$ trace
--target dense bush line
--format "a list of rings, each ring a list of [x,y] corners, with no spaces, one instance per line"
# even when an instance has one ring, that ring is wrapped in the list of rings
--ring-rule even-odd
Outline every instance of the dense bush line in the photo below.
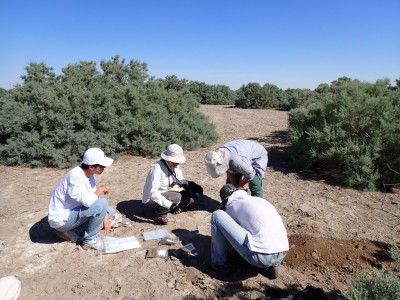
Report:
[[[209,85],[203,82],[193,81],[189,81],[185,79],[179,79],[174,75],[166,76],[165,79],[158,79],[163,85],[167,90],[173,90],[180,91],[186,89],[190,91],[196,98],[199,103],[203,104],[226,105],[234,105],[236,98],[236,92],[232,90],[227,86],[223,85]]]
[[[89,147],[100,147],[108,154],[116,157],[118,153],[125,152],[136,155],[157,156],[170,143],[177,143],[182,145],[184,149],[193,149],[209,145],[218,138],[214,125],[197,110],[199,103],[195,96],[187,89],[176,90],[165,88],[162,82],[149,77],[147,73],[147,64],[132,60],[128,64],[117,56],[108,61],[101,60],[99,72],[95,62],[83,61],[77,64],[70,64],[62,70],[62,75],[57,76],[51,68],[42,63],[30,63],[26,68],[27,74],[22,77],[23,83],[0,96],[0,163],[8,165],[42,166],[53,167],[68,167],[75,164],[77,156]]]
[[[248,83],[236,91],[236,98],[235,105],[240,108],[253,109],[257,109],[276,108],[286,110],[299,107],[305,104],[319,99],[319,94],[308,89],[291,89],[283,90],[272,84],[267,83],[262,86],[258,83]]]
[[[320,94],[319,100],[310,102],[302,107],[289,111],[289,132],[292,142],[292,158],[303,167],[323,167],[341,182],[349,186],[372,190],[377,188],[381,183],[400,183],[400,177],[389,169],[400,170],[400,88],[390,87],[388,80],[378,80],[375,84],[362,82],[344,77],[335,81],[329,86],[324,85],[315,91]]]

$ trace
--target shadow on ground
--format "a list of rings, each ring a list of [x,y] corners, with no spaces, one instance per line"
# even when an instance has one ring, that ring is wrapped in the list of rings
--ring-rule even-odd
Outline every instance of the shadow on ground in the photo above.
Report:
[[[141,202],[143,200],[133,199],[131,200],[124,200],[120,202],[116,205],[117,210],[123,214],[132,221],[140,223],[153,223],[153,214],[151,209]],[[192,211],[205,211],[212,212],[219,208],[220,202],[214,199],[207,196],[208,195],[203,195],[192,204],[187,210]]]
[[[268,151],[268,167],[276,171],[286,174],[295,173],[301,180],[306,180],[323,181],[331,185],[340,185],[340,183],[334,180],[335,179],[322,170],[316,169],[312,170],[306,169],[301,168],[296,166],[290,158],[290,139],[287,131],[274,131],[268,136],[262,138],[256,137],[258,138],[250,137],[247,139],[253,140],[262,144],[267,144],[272,145],[265,149]]]
[[[63,241],[62,239],[57,236],[54,229],[50,227],[49,223],[48,222],[48,217],[46,216],[32,226],[29,231],[29,236],[31,240],[33,243],[50,244],[61,242]]]

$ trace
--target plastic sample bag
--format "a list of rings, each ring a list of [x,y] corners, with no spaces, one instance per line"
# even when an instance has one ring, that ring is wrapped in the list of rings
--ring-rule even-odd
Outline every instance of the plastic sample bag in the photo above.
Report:
[[[167,237],[170,235],[169,231],[166,229],[155,229],[157,230],[147,232],[143,232],[143,237],[145,241],[156,239],[159,239]]]
[[[138,248],[142,247],[141,246],[139,242],[135,236],[121,237],[112,237],[106,236],[102,239],[104,239],[104,253],[115,253],[127,250]]]

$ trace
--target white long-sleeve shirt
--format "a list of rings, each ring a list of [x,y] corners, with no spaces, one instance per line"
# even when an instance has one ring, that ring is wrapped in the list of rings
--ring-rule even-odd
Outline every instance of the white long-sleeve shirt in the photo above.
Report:
[[[81,167],[77,166],[68,172],[57,185],[52,194],[50,199],[48,220],[51,227],[56,228],[63,226],[68,218],[70,211],[79,206],[90,207],[99,197],[95,194],[96,186],[94,176],[86,177]]]
[[[171,185],[175,180],[173,176],[161,160],[158,160],[152,167],[147,176],[145,185],[143,190],[143,194],[142,203],[147,203],[152,200],[161,206],[169,209],[173,202],[165,198],[162,194],[163,193],[171,189]],[[176,178],[182,182],[182,184],[187,184],[188,182],[183,176],[181,169],[177,166],[173,171],[175,172]]]
[[[265,199],[258,197],[250,196],[243,190],[238,190],[229,197],[226,206],[226,213],[230,215],[237,223],[247,231],[248,242],[248,246],[250,250],[260,253],[264,253],[271,254],[289,250],[289,244],[286,229],[279,214],[273,205]]]

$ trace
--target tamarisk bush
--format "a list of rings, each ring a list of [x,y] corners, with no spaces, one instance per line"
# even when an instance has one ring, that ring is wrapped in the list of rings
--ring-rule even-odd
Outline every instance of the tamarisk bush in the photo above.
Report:
[[[383,182],[400,182],[399,177],[389,173],[388,165],[395,169],[400,169],[400,88],[391,88],[387,79],[379,80],[375,83],[366,83],[343,77],[335,81],[331,85],[320,90],[321,96],[319,101],[314,101],[289,112],[289,133],[292,143],[291,156],[300,166],[308,168],[322,167],[329,172],[338,180],[348,186],[357,187],[369,190],[373,190],[382,185]]]
[[[147,64],[132,60],[128,63],[116,56],[109,60],[100,62],[100,71],[95,62],[85,61],[69,65],[62,69],[62,74],[57,76],[51,68],[42,63],[31,62],[26,68],[27,75],[22,76],[23,83],[9,91],[0,95],[0,163],[7,165],[41,166],[52,167],[69,167],[77,163],[77,159],[84,150],[90,147],[101,147],[107,154],[116,158],[120,152],[135,155],[156,156],[171,143],[177,143],[187,150],[194,149],[208,145],[217,139],[215,128],[208,118],[198,111],[199,102],[187,89],[179,90],[167,89],[159,82],[147,74]]]

